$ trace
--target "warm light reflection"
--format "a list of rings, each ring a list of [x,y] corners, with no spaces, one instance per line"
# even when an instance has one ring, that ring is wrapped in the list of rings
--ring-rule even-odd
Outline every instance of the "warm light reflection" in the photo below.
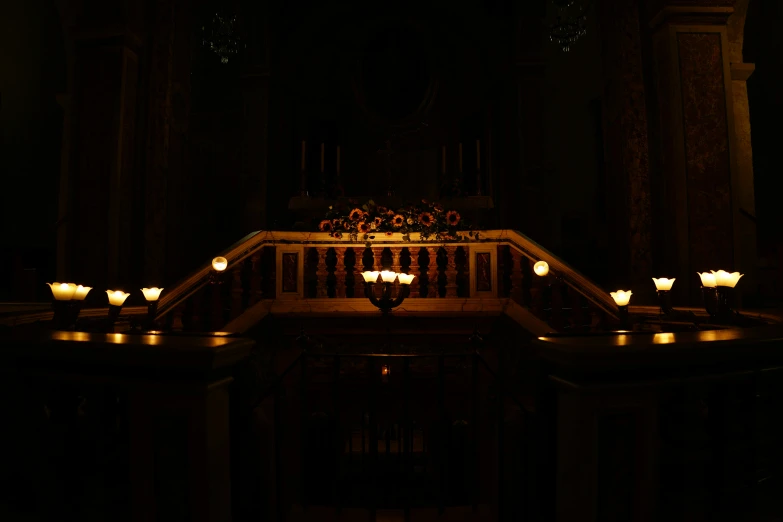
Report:
[[[712,288],[716,287],[716,280],[715,276],[711,273],[706,272],[702,273],[697,273],[701,279],[702,286],[706,288]]]
[[[141,289],[145,298],[148,302],[157,301],[159,298],[163,288],[151,287],[153,288],[143,288]]]
[[[380,272],[376,271],[366,271],[361,273],[366,283],[373,283],[377,282],[377,280],[380,274]]]
[[[617,344],[620,345],[626,345],[630,344],[631,338],[633,336],[623,334],[617,336]]]
[[[52,283],[46,283],[49,285],[53,295],[54,299],[60,301],[68,301],[72,299],[77,289],[77,285],[70,283],[61,283],[56,282]]]
[[[384,376],[388,376],[390,373],[390,369],[388,365],[382,365],[381,370],[381,374]]]
[[[665,332],[659,333],[654,334],[653,339],[653,344],[667,344],[674,343],[675,339],[675,335],[670,332]]]
[[[224,271],[227,268],[228,262],[226,258],[221,256],[217,256],[212,261],[212,266],[215,271],[220,272]]]
[[[671,290],[672,286],[674,283],[676,278],[669,279],[667,278],[652,278],[656,287],[657,291],[667,291]]]
[[[619,290],[615,292],[610,292],[610,294],[614,300],[617,306],[627,306],[629,302],[632,295],[632,291]]]
[[[734,288],[740,279],[744,274],[740,274],[739,272],[728,273],[727,271],[721,270],[716,271],[711,271],[715,278],[717,286],[724,287]]]
[[[107,336],[107,341],[122,344],[126,343],[130,341],[130,337],[128,335],[119,333],[109,333],[105,335]]]
[[[541,277],[546,276],[549,272],[549,266],[547,262],[543,261],[539,261],[534,264],[533,268],[536,275],[541,276]]]
[[[415,279],[415,275],[411,274],[407,274],[401,273],[398,276],[399,282],[404,285],[410,285],[413,281]]]
[[[72,299],[78,301],[83,301],[92,288],[83,286],[79,284],[76,289]]]
[[[387,271],[385,270],[380,273],[383,282],[386,283],[393,283],[397,277],[396,273],[392,271]]]
[[[109,300],[109,304],[115,306],[122,306],[127,298],[131,294],[123,292],[119,290],[114,291],[112,290],[108,290],[106,291]]]
[[[71,341],[90,341],[90,335],[85,332],[73,332],[57,331],[52,334],[52,338],[56,340]]]

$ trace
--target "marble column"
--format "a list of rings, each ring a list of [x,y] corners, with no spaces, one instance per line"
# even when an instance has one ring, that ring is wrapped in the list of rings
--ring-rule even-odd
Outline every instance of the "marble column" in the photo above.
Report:
[[[639,0],[606,0],[599,4],[597,9],[602,40],[605,82],[603,107],[607,186],[607,220],[609,227],[610,259],[612,282],[620,286],[627,281],[639,298],[652,299],[652,231],[650,165],[648,145],[648,114],[642,53],[642,33],[639,20]]]
[[[648,3],[647,17],[652,31],[652,52],[656,73],[655,84],[659,117],[660,163],[665,207],[668,211],[664,225],[666,265],[674,269],[672,275],[678,278],[677,289],[695,303],[698,298],[698,279],[695,272],[716,269],[750,271],[755,264],[755,250],[748,257],[741,252],[745,244],[742,208],[743,185],[738,164],[738,152],[731,65],[726,21],[734,11],[734,0],[715,0],[708,2],[697,0],[659,1]]]
[[[149,57],[147,110],[144,237],[144,270],[145,284],[162,284],[182,276],[179,272],[182,252],[186,252],[187,228],[182,218],[186,210],[184,206],[190,186],[186,181],[184,172],[187,168],[187,134],[190,105],[190,0],[162,0],[154,4],[153,21],[153,35]]]
[[[260,229],[266,226],[268,134],[269,62],[269,45],[268,16],[266,4],[257,2],[244,2],[242,15],[244,28],[243,35],[247,40],[247,44],[244,67],[241,76],[241,82],[243,97],[245,128],[242,174],[243,195],[244,199],[243,226],[247,232]]]
[[[556,210],[551,204],[550,190],[553,186],[551,166],[546,158],[545,123],[545,65],[542,46],[545,9],[542,2],[538,8],[519,4],[521,12],[517,12],[514,61],[516,80],[516,139],[513,143],[513,150],[517,154],[518,168],[516,177],[506,172],[506,182],[499,195],[503,209],[501,216],[503,226],[515,228],[550,247],[554,236],[559,237],[559,232],[554,228],[557,221],[554,214]]]
[[[75,48],[75,63],[70,115],[70,136],[64,141],[70,145],[68,176],[70,191],[66,208],[68,213],[68,266],[65,271],[71,279],[98,287],[125,283],[129,273],[131,242],[132,202],[136,132],[140,37],[129,25],[119,28],[110,20],[92,20],[74,30]]]

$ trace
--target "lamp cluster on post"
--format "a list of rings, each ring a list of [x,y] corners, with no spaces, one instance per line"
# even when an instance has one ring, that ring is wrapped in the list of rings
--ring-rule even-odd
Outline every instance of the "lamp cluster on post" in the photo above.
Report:
[[[661,313],[665,315],[671,315],[673,311],[670,292],[676,278],[669,279],[667,278],[652,278],[656,287],[658,295]]]
[[[362,273],[365,283],[365,295],[370,301],[375,306],[385,315],[392,311],[392,309],[398,307],[410,293],[410,285],[415,278],[413,274],[399,273],[385,270],[383,271],[366,271]],[[376,297],[375,286],[380,276],[383,287],[381,297]],[[392,298],[392,290],[395,280],[399,280],[401,286],[398,295]]]
[[[620,326],[621,330],[625,330],[630,329],[628,306],[632,293],[631,289],[627,291],[621,290],[614,292],[609,292],[618,307],[618,315],[620,322]]]
[[[52,292],[53,299],[52,304],[54,313],[54,317],[53,321],[55,329],[63,330],[68,329],[75,325],[84,300],[89,292],[93,288],[71,283],[63,283],[55,282],[53,283],[48,283]]]

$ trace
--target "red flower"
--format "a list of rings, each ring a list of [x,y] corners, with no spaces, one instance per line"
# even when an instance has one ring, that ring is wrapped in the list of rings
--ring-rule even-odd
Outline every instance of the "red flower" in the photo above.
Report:
[[[431,213],[427,212],[424,212],[420,214],[419,218],[419,222],[424,226],[429,227],[433,225],[434,223],[434,219]]]
[[[352,221],[359,221],[364,217],[364,213],[362,209],[356,208],[354,209],[353,209],[349,215],[349,219]]]
[[[369,233],[371,229],[369,224],[365,222],[362,222],[358,223],[357,228],[358,232],[363,233]]]
[[[461,218],[458,212],[453,210],[447,213],[446,218],[447,224],[450,226],[455,226],[459,223]]]
[[[392,219],[392,223],[394,227],[400,227],[404,225],[405,223],[405,218],[404,216],[400,214],[396,214]]]
[[[333,230],[333,225],[331,221],[329,220],[324,220],[320,222],[319,226],[319,230],[323,232],[332,232]]]

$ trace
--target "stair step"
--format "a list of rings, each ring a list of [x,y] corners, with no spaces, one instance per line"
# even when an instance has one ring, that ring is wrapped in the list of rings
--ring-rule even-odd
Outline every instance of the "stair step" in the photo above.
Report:
[[[417,508],[411,510],[411,522],[491,522],[495,520],[491,507],[487,505],[480,505],[475,513],[470,507],[452,507],[446,508],[444,514],[439,516],[437,508]],[[304,511],[301,506],[294,506],[289,514],[287,522],[366,522],[370,521],[368,509],[345,508],[338,516],[332,507],[311,507]],[[404,511],[400,509],[393,510],[385,509],[378,509],[376,522],[405,522]]]

